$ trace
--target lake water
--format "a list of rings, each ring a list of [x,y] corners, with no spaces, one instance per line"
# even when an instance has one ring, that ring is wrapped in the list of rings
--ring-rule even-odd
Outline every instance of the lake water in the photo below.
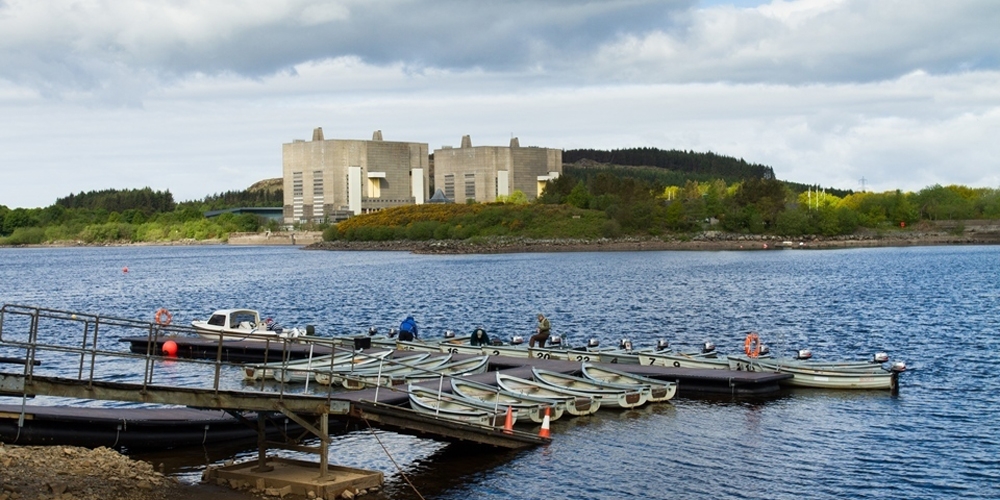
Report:
[[[321,335],[361,334],[373,325],[384,331],[414,314],[425,337],[438,337],[447,329],[466,334],[479,324],[502,338],[533,333],[536,312],[548,314],[554,331],[576,346],[594,337],[607,346],[627,337],[639,348],[665,338],[680,350],[713,340],[723,353],[739,350],[747,330],[757,331],[778,355],[809,347],[818,359],[859,358],[880,350],[908,363],[898,396],[885,392],[798,390],[763,398],[684,398],[634,411],[602,411],[594,416],[553,422],[551,446],[519,452],[463,451],[433,441],[379,432],[392,461],[369,432],[347,432],[334,440],[330,462],[386,472],[386,498],[417,498],[393,463],[393,459],[426,499],[490,498],[1000,498],[1000,317],[1000,247],[948,247],[732,252],[662,252],[425,256],[394,252],[312,252],[290,247],[175,247],[0,249],[0,302],[149,320],[157,308],[168,307],[176,323],[205,318],[216,308],[252,307],[288,326],[314,325]],[[173,471],[191,478],[204,463],[223,458],[217,449],[171,454]]]

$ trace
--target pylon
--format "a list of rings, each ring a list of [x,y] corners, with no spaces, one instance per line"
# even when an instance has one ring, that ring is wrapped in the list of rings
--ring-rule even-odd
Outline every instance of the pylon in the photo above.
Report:
[[[550,438],[550,407],[546,405],[545,409],[545,413],[539,434],[539,437],[546,438]]]
[[[503,427],[503,432],[511,435],[513,428],[513,418],[512,409],[509,405],[507,408],[504,426]]]

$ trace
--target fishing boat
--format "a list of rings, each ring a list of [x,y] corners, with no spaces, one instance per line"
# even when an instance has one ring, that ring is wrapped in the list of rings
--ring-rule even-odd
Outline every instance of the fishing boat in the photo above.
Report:
[[[504,426],[506,417],[506,408],[501,412],[488,409],[482,406],[473,404],[469,401],[451,394],[434,391],[411,383],[408,387],[409,400],[411,408],[421,413],[486,426]],[[511,419],[515,418],[512,411]]]
[[[883,365],[889,361],[889,355],[883,352],[879,352],[864,360],[816,361],[812,359],[812,353],[808,350],[799,350],[793,358],[751,358],[747,356],[729,356],[731,369],[753,371],[760,367],[775,371],[780,366],[816,370],[825,370],[871,372],[885,371]]]
[[[677,392],[677,384],[673,382],[662,381],[590,363],[583,363],[581,370],[585,378],[600,382],[627,387],[642,387],[646,393],[648,402],[660,402],[672,399]]]
[[[527,346],[521,345],[503,345],[499,346],[486,346],[482,347],[483,354],[487,354],[495,356],[503,356],[519,358],[530,358],[531,355]]]
[[[511,407],[515,409],[519,415],[525,415],[531,422],[542,423],[544,416],[544,408],[550,408],[550,420],[556,420],[561,417],[565,410],[565,401],[556,401],[528,396],[505,390],[501,388],[464,379],[452,379],[451,384],[452,392],[467,399],[480,401],[485,404],[500,408]],[[523,417],[520,421],[526,421]]]
[[[417,380],[423,380],[442,377],[455,377],[485,373],[489,364],[489,356],[483,355],[460,360],[454,360],[428,370],[417,370],[413,373],[405,375],[403,378],[408,381]]]
[[[554,403],[561,402],[565,404],[565,411],[573,416],[582,416],[594,414],[601,406],[601,401],[593,396],[563,390],[532,380],[524,379],[497,372],[496,377],[498,385],[504,390],[515,394],[548,400]]]
[[[483,350],[487,347],[476,345],[476,346],[465,344],[441,343],[439,346],[439,351],[452,354],[466,354],[479,356],[485,354]]]
[[[250,309],[225,309],[215,311],[208,320],[193,320],[191,324],[198,336],[208,339],[217,340],[221,337],[224,340],[282,340],[294,338],[304,334],[297,329],[285,330],[268,318],[262,321],[258,311]]]
[[[341,353],[334,356],[325,355],[293,360],[276,361],[267,363],[250,364],[243,366],[244,379],[250,381],[266,379],[275,379],[282,382],[303,382],[317,372],[357,368],[389,356],[393,351],[383,351],[365,354],[351,352]]]
[[[339,383],[341,374],[350,373],[359,370],[363,371],[372,367],[376,366],[384,359],[392,355],[394,351],[390,350],[372,352],[370,353],[355,353],[357,358],[352,358],[352,362],[333,366],[326,365],[322,366],[314,366],[313,373],[313,377],[316,382],[323,385],[331,385]]]
[[[345,388],[351,390],[358,390],[377,385],[382,386],[389,386],[400,383],[407,375],[419,373],[425,370],[432,370],[450,361],[452,356],[448,354],[434,355],[428,352],[420,352],[412,354],[385,360],[377,366],[370,366],[363,369],[340,373],[336,375],[338,381]]]
[[[704,352],[679,353],[647,350],[641,350],[636,352],[640,364],[648,366],[661,366],[679,368],[724,369],[729,369],[729,361],[724,357],[717,357],[714,351],[708,353]]]
[[[830,368],[820,369],[778,364],[767,366],[760,364],[760,360],[734,356],[730,356],[735,366],[741,363],[758,371],[768,371],[791,374],[792,378],[781,381],[784,386],[832,389],[851,389],[896,390],[898,386],[898,376],[906,369],[905,362],[896,362],[887,370],[880,366],[869,370],[843,369]]]
[[[533,367],[532,372],[534,379],[539,382],[562,390],[580,395],[589,395],[600,400],[603,407],[616,408],[634,408],[646,403],[647,397],[641,389],[635,388],[629,389],[588,379]]]

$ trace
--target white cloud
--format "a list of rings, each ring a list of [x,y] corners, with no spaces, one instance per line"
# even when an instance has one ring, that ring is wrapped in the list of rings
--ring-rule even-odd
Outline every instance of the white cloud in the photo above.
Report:
[[[917,190],[935,183],[998,187],[998,148],[988,133],[997,128],[1000,111],[1000,56],[994,27],[1000,24],[1000,5],[990,1],[814,0],[758,2],[631,1],[627,2],[573,1],[490,3],[471,10],[464,2],[386,2],[289,0],[269,2],[78,2],[67,8],[63,2],[9,0],[0,6],[0,123],[0,205],[45,207],[58,197],[83,190],[148,186],[171,191],[181,200],[248,186],[261,178],[280,176],[281,143],[309,138],[313,127],[322,126],[327,137],[368,138],[379,128],[387,140],[426,141],[432,150],[471,133],[474,144],[505,145],[513,133],[523,145],[605,149],[644,146],[715,152],[773,166],[780,179],[851,189],[865,176],[869,188]]]

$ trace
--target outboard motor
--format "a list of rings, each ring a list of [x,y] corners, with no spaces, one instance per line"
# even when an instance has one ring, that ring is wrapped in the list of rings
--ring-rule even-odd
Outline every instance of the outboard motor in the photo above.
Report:
[[[766,345],[761,345],[760,351],[758,356],[761,357],[765,357],[769,356],[770,350],[768,346]]]
[[[621,339],[618,347],[619,347],[620,350],[631,351],[632,349],[632,344],[630,340],[628,339]]]
[[[450,330],[446,330],[444,334],[444,338],[448,339],[452,339],[456,336],[455,335],[454,331]]]
[[[393,328],[390,328],[388,335],[389,338],[394,338],[398,333],[397,329]]]
[[[563,345],[562,344],[562,340],[560,336],[556,335],[552,335],[548,340],[548,342],[551,347],[555,347]]]
[[[523,337],[519,335],[516,335],[512,337],[511,342],[510,340],[511,345],[519,345],[524,343],[524,341]]]
[[[812,355],[811,351],[807,349],[800,349],[802,350],[798,350],[796,354],[795,359],[802,360],[811,359]]]
[[[710,342],[706,342],[703,344],[703,348],[702,353],[709,353],[715,351],[716,347],[714,343]]]
[[[665,351],[669,349],[669,342],[661,339],[657,341],[656,348],[657,351]]]
[[[368,333],[369,336],[373,336],[377,335],[378,331],[379,330],[375,327],[373,326],[369,328]]]
[[[590,338],[587,343],[587,347],[590,348],[595,348],[599,346],[599,341],[595,338]]]
[[[889,360],[889,356],[887,353],[883,352],[879,352],[873,355],[873,362],[879,364],[885,363]]]
[[[893,363],[892,364],[890,370],[896,373],[900,373],[906,370],[906,366],[905,362],[901,361],[897,361]]]

